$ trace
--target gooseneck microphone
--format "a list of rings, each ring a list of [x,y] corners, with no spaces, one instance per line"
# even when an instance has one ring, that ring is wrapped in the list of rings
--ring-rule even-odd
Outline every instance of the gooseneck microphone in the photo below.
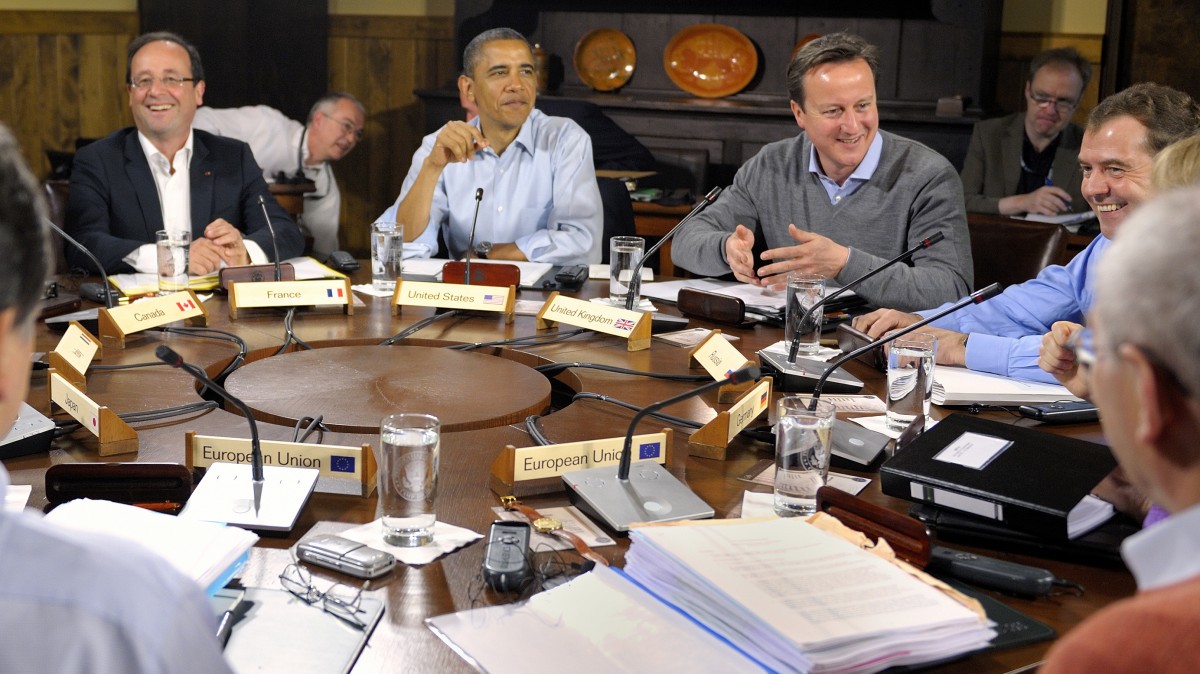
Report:
[[[256,421],[249,408],[244,402],[227,392],[224,388],[212,381],[200,367],[185,362],[181,356],[167,345],[159,345],[154,352],[157,358],[172,367],[182,369],[233,405],[244,415],[248,422],[251,434],[251,470],[253,494],[253,505],[256,518],[260,509],[264,482],[262,450]]]
[[[476,188],[475,195],[475,206],[474,215],[466,252],[464,285],[471,285],[471,261],[474,256],[474,249],[473,245],[480,208],[483,195],[483,188]]]
[[[835,369],[855,358],[875,348],[879,347],[957,311],[971,304],[979,304],[1000,293],[1002,289],[1001,283],[994,283],[964,298],[947,308],[931,316],[895,332],[889,333],[880,338],[842,356],[830,364],[815,386],[812,395],[810,409],[814,409],[824,387],[827,378]]]
[[[930,247],[944,239],[944,233],[937,232],[921,241],[915,246],[847,284],[815,304],[804,313],[797,324],[788,354],[787,362],[792,365],[796,362],[801,336],[809,331],[804,329],[817,310],[832,300],[854,288],[869,279],[896,264],[909,258],[916,253]]]
[[[626,435],[616,472],[611,465],[565,472],[562,477],[574,505],[613,531],[625,532],[633,522],[653,522],[711,518],[715,511],[661,465],[651,459],[632,464],[632,439],[638,422],[646,416],[662,408],[701,394],[724,384],[739,383],[756,379],[761,375],[758,366],[749,366],[732,373],[727,379],[711,382],[681,394],[650,405],[634,416]],[[660,456],[665,447],[643,447],[653,456]]]
[[[275,232],[273,228],[273,224],[266,208],[264,199],[261,193],[258,196],[258,201],[266,222],[271,239],[273,248],[274,274],[274,281],[282,281],[281,262]]]
[[[715,201],[724,188],[717,185],[706,196],[665,235],[658,240],[650,249],[644,252],[638,263],[633,269],[629,280],[625,306],[626,310],[633,310],[637,303],[637,298],[640,293],[641,271],[646,261],[686,223],[705,209]]]
[[[92,261],[96,268],[100,272],[101,280],[101,289],[99,293],[107,309],[113,309],[113,295],[115,291],[109,287],[109,283],[108,276],[103,266],[97,257],[88,249],[47,218],[43,220],[49,227],[65,240],[82,252]]]

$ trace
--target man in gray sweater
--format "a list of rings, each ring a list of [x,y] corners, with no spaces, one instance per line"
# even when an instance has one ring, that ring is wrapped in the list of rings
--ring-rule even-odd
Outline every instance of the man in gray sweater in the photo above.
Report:
[[[790,107],[803,134],[768,145],[738,171],[733,183],[714,204],[678,233],[671,252],[674,263],[698,274],[717,275],[732,272],[739,281],[781,290],[789,272],[819,273],[836,285],[846,284],[939,231],[945,236],[944,242],[915,254],[909,264],[898,264],[858,286],[857,293],[874,305],[919,308],[955,299],[969,292],[974,278],[960,179],[948,160],[920,143],[878,130],[875,82],[878,66],[876,48],[857,36],[837,32],[812,41],[796,53],[788,67]],[[763,239],[758,248],[765,265],[755,269],[756,230]]]

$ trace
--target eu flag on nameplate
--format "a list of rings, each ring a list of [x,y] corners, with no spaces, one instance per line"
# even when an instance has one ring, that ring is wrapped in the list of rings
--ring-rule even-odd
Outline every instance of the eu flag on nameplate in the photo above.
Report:
[[[351,473],[355,472],[355,458],[350,456],[334,455],[330,455],[330,470],[333,472],[338,472]]]
[[[327,289],[327,297],[331,298],[336,297],[344,297],[344,291],[341,287],[337,289]]]
[[[621,330],[632,330],[635,324],[632,320],[622,318],[615,321],[614,327]]]
[[[639,443],[638,452],[638,456],[639,460],[659,458],[661,451],[661,447],[659,442]]]

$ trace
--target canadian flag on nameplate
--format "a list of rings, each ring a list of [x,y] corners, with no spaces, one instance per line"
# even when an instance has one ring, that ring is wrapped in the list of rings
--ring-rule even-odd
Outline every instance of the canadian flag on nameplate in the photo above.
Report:
[[[193,310],[197,308],[193,300],[188,299],[182,301],[176,302],[178,309],[182,312],[192,309]]]

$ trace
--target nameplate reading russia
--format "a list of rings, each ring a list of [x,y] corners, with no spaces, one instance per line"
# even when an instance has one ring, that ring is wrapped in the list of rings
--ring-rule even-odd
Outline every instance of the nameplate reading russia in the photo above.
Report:
[[[234,282],[229,287],[229,308],[231,317],[236,319],[238,310],[248,308],[310,306],[342,306],[348,314],[354,313],[349,279],[318,279],[298,281],[282,281]]]
[[[651,337],[651,318],[649,313],[643,313],[603,304],[595,303],[564,296],[554,292],[537,315],[537,329],[546,329],[560,322],[627,339],[627,351],[643,350],[650,347]]]
[[[515,320],[514,305],[515,289],[511,286],[507,287],[459,284],[406,281],[398,281],[393,297],[393,314],[400,314],[400,307],[405,305],[454,309],[505,314],[505,323],[511,323]]]

